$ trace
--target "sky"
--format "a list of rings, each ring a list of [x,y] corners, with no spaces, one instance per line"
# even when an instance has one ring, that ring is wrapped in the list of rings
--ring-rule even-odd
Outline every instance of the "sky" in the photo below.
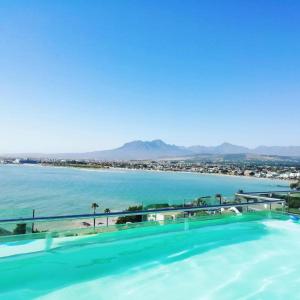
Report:
[[[60,0],[26,1],[0,0],[0,153],[33,152],[76,152],[106,149],[117,147],[128,141],[161,139],[168,143],[180,145],[215,145],[226,142],[252,147],[259,145],[300,145],[300,1],[271,1],[157,0],[102,0],[98,1]]]

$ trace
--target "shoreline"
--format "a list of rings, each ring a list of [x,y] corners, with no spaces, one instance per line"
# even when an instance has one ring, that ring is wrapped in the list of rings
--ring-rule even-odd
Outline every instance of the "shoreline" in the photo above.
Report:
[[[206,176],[225,177],[234,179],[235,178],[243,179],[247,180],[251,179],[255,180],[259,180],[275,182],[278,181],[278,187],[289,188],[289,185],[298,180],[296,179],[270,178],[243,175],[239,175],[223,174],[217,173],[199,172],[179,170],[178,171],[172,170],[159,170],[145,169],[127,168],[113,167],[103,168],[72,166],[59,166],[43,164],[24,164],[20,165],[14,164],[4,164],[6,165],[20,167],[38,167],[45,168],[66,169],[70,169],[89,172],[107,172],[111,171],[112,172],[116,171],[129,172],[143,172],[160,173],[164,173],[177,174],[175,173],[184,174],[192,174],[196,176]],[[280,185],[280,183],[285,183],[288,185]]]
[[[129,206],[136,205],[142,203],[146,205],[150,204],[161,203],[177,204],[187,200],[194,199],[200,195],[213,195],[220,191],[224,200],[229,199],[239,189],[246,191],[289,191],[289,180],[282,180],[274,178],[260,178],[252,176],[243,176],[213,173],[203,173],[194,171],[178,170],[162,170],[144,169],[116,167],[104,168],[83,168],[71,166],[60,166],[37,164],[32,165],[26,164],[24,165],[7,165],[9,170],[10,166],[14,169],[19,169],[18,174],[26,174],[26,169],[32,167],[31,173],[44,174],[55,177],[58,173],[60,177],[75,176],[84,181],[90,178],[108,178],[112,176],[120,176],[128,179],[134,183],[133,187],[135,187],[135,183],[138,178],[150,180],[155,178],[155,182],[161,185],[166,180],[172,181],[169,186],[171,197],[168,192],[159,193],[150,198],[142,193],[132,194],[129,198],[123,197],[122,190],[118,191],[115,203],[108,197],[101,198],[103,202],[100,209],[108,206],[113,212],[118,206],[117,210],[125,209]],[[86,228],[83,222],[89,223],[88,228],[92,223],[91,218],[68,222],[65,226],[65,222],[59,221],[53,223],[54,227],[69,227]],[[34,204],[37,215],[50,214],[44,209],[52,206],[44,204],[43,199]],[[182,181],[187,181],[192,182],[196,187],[191,194],[189,189],[189,185],[185,186],[183,191],[178,192],[176,184]],[[92,200],[88,202],[84,200],[84,205],[75,203],[74,209],[79,212],[83,207],[89,208]],[[206,184],[199,190],[198,181],[211,184],[213,191],[206,191]],[[20,204],[15,205],[11,209],[15,209],[20,205],[24,208],[29,208],[30,201],[25,203],[20,197]],[[105,226],[106,222],[106,218],[97,218],[97,227]],[[63,215],[67,206],[62,206],[58,215]],[[93,172],[99,172],[99,175],[88,175],[88,173],[82,173],[82,171]],[[227,192],[227,186],[232,188],[232,192]],[[116,222],[109,217],[109,224]],[[5,176],[5,166],[2,166],[3,175]],[[39,223],[39,227],[43,230],[43,223]],[[113,185],[109,187],[114,190],[116,186]],[[69,200],[68,196],[61,201]],[[220,182],[220,186],[218,190],[214,185],[218,186]],[[63,169],[60,171],[54,171],[59,168]],[[248,186],[257,187],[256,190]],[[162,175],[165,173],[174,175]],[[74,172],[77,169],[80,173]],[[173,174],[178,172],[178,176]],[[224,191],[222,190],[223,186],[224,181]],[[8,201],[5,205],[9,206]],[[149,175],[156,173],[157,175]],[[95,194],[98,198],[96,190]]]
[[[292,180],[294,179],[272,178],[259,177],[253,176],[224,174],[216,173],[199,172],[179,170],[180,171],[168,170],[156,170],[146,169],[124,168],[117,167],[101,168],[92,168],[94,167],[88,168],[83,167],[67,166],[56,166],[39,164],[37,165],[41,167],[60,168],[73,169],[75,170],[95,172],[117,171],[121,171],[128,172],[126,171],[139,172],[143,172],[164,173],[168,173],[177,174],[175,173],[191,174],[207,176],[211,176],[233,178],[238,178],[247,180],[250,179],[260,180],[277,181],[282,183],[284,182],[289,184],[297,180],[298,179]]]
[[[206,175],[213,176],[218,176],[232,178],[251,179],[258,179],[258,180],[262,179],[267,180],[271,180],[276,181],[276,180],[285,182],[292,181],[291,179],[287,179],[287,180],[279,178],[268,178],[251,176],[233,175],[227,174],[211,173],[203,172],[183,171],[162,170],[154,170],[140,169],[120,168],[113,168],[113,167],[109,169],[122,170],[135,171],[154,172],[158,172],[165,173],[163,172],[170,173],[179,173],[192,174],[203,175],[208,176]]]

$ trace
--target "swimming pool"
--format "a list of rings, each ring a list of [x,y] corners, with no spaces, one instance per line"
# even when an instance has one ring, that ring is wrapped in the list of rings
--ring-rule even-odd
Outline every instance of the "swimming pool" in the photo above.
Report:
[[[46,240],[30,240],[19,242],[9,242],[0,244],[0,299],[138,299],[284,299],[298,299],[300,276],[300,262],[299,258],[300,248],[300,226],[284,216],[267,213],[265,214],[253,214],[202,221],[197,220],[160,226],[151,226],[95,235],[53,239],[51,247],[44,251]]]

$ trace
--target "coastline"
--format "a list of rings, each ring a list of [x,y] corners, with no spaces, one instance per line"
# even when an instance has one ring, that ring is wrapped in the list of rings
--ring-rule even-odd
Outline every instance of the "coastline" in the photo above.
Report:
[[[7,164],[7,165],[19,167],[39,167],[43,168],[66,169],[70,169],[89,172],[99,172],[120,171],[125,173],[128,172],[149,172],[154,173],[187,174],[193,174],[197,176],[206,176],[219,177],[234,178],[238,178],[247,180],[251,179],[256,180],[270,181],[275,182],[273,181],[278,181],[279,187],[284,187],[289,188],[289,185],[298,180],[296,179],[272,178],[260,177],[245,175],[241,175],[223,174],[219,173],[199,172],[179,170],[160,170],[146,169],[113,167],[103,168],[88,167],[72,166],[64,166],[41,164],[24,164],[20,165],[14,164]],[[280,183],[287,183],[287,185],[280,185]]]
[[[42,199],[35,200],[34,208],[36,211],[36,215],[48,214],[48,210],[54,205],[59,208],[57,215],[63,214],[64,209],[70,209],[74,204],[74,210],[78,211],[87,209],[93,201],[100,201],[101,209],[108,207],[113,211],[117,206],[121,208],[123,204],[125,210],[128,206],[140,203],[169,203],[174,204],[193,199],[199,195],[214,195],[218,192],[221,192],[224,199],[228,199],[236,192],[240,189],[246,191],[280,191],[289,190],[288,181],[268,178],[259,178],[252,176],[242,176],[212,173],[203,173],[192,171],[155,170],[112,167],[108,168],[83,168],[68,166],[58,166],[37,164],[31,165],[28,164],[24,165],[10,165],[17,171],[11,173],[16,179],[16,173],[22,175],[27,174],[26,169],[32,168],[28,175],[35,174],[31,181],[34,191],[36,183],[43,174],[47,177],[41,178],[42,182],[48,180],[49,176],[56,176],[56,182],[62,180],[63,183],[69,176],[75,179],[71,188],[66,189],[61,187],[53,193],[50,189],[50,198],[48,193],[41,192],[40,197]],[[86,228],[92,225],[91,219],[83,219],[66,223],[61,221],[55,222],[53,224],[39,223],[38,228],[41,230],[45,229],[44,225],[48,227],[81,228]],[[124,195],[124,188],[118,189],[114,181],[107,187],[106,179],[114,176],[114,171],[119,181],[119,177],[126,178],[125,183],[127,188],[127,179],[131,188],[139,190],[137,193],[132,193],[129,189],[129,196]],[[19,206],[26,207],[30,204],[27,200],[36,197],[33,193],[26,195],[17,193],[14,198],[19,199],[11,209],[14,209]],[[85,190],[85,181],[89,181],[91,178],[92,185],[98,188],[91,193]],[[163,189],[156,194],[156,190],[153,190],[153,195],[150,187],[155,182],[155,188],[163,185]],[[105,226],[106,219],[97,218],[97,227]],[[14,190],[21,190],[25,187],[17,180]],[[146,190],[142,184],[137,187],[136,183],[141,177],[141,183],[146,182]],[[4,179],[9,174],[4,172],[5,166],[0,167]],[[82,171],[93,172],[99,172],[99,175],[95,174],[81,173]],[[72,194],[75,185],[77,186],[84,185]],[[56,192],[60,190],[64,197],[57,197]],[[4,203],[8,206],[12,204],[5,199],[4,193]],[[109,218],[109,225],[114,224],[115,220]],[[209,185],[213,186],[211,190],[205,188]],[[227,186],[231,187],[230,194],[227,190]],[[171,174],[175,176],[168,175],[163,176],[163,174]],[[163,183],[166,181],[166,190]],[[84,197],[80,196],[80,193],[84,194]],[[183,180],[182,190],[180,187]],[[54,171],[61,168],[61,171]],[[82,223],[84,222],[89,223],[88,225]],[[54,201],[47,202],[49,199]],[[22,200],[24,196],[26,201]],[[203,181],[204,185],[200,186]],[[150,175],[150,173],[158,175]],[[27,180],[25,184],[27,188]],[[73,172],[77,170],[80,172]]]
[[[38,164],[39,166],[43,167],[58,168],[62,168],[71,169],[90,172],[101,172],[114,171],[118,171],[129,172],[127,171],[136,172],[144,172],[163,173],[167,173],[176,174],[176,173],[201,175],[206,176],[211,176],[231,178],[238,178],[247,180],[250,179],[258,180],[277,181],[282,183],[284,182],[288,184],[288,185],[293,182],[296,181],[291,179],[275,178],[258,177],[254,176],[225,174],[215,173],[202,172],[186,171],[181,170],[177,171],[171,170],[155,170],[149,169],[127,168],[114,167],[104,168],[98,168],[90,167],[90,168],[70,166],[57,166]]]

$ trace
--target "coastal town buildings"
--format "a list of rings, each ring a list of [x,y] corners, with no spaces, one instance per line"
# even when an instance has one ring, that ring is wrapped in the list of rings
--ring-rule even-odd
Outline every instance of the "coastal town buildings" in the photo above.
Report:
[[[214,174],[234,176],[246,176],[250,177],[274,179],[289,180],[296,180],[300,179],[300,161],[291,163],[290,162],[264,161],[227,161],[213,162],[209,161],[195,162],[171,160],[159,160],[155,161],[151,160],[141,161],[100,161],[78,160],[60,160],[54,159],[42,160],[38,160],[27,158],[13,158],[9,159],[1,159],[0,164],[39,164],[43,165],[86,168],[114,168],[138,170],[161,171],[184,172],[190,172],[206,174]]]

